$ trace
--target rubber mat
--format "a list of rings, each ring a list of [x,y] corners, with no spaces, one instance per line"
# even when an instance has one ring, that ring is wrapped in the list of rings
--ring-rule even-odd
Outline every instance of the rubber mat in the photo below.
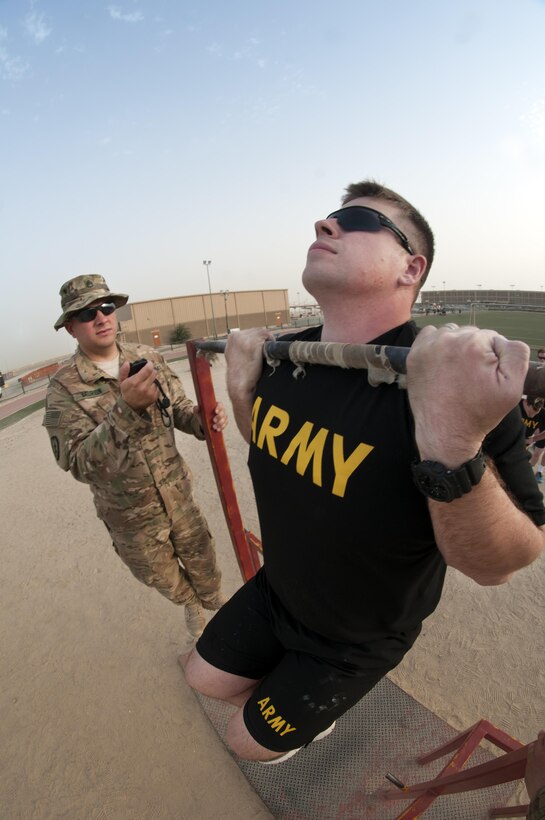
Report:
[[[355,820],[361,818],[373,818],[377,820],[393,820],[410,804],[410,800],[386,801],[379,793],[390,786],[384,775],[388,771],[408,785],[435,777],[447,763],[452,754],[424,766],[419,766],[416,757],[447,742],[458,733],[389,680],[385,678],[358,704],[338,720],[334,731],[327,738],[309,745],[284,763],[273,766],[264,766],[235,759],[244,775],[277,820]],[[490,807],[507,805],[518,784],[516,782],[460,794],[438,797],[423,815],[428,820],[486,820]],[[233,707],[199,696],[203,709],[222,738]],[[484,745],[473,753],[465,768],[485,762],[495,757]]]

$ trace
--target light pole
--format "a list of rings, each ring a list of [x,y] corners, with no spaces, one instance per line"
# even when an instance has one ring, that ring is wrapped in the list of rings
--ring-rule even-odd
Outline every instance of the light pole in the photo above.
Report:
[[[227,289],[225,290],[220,290],[220,293],[222,293],[224,297],[225,308],[226,328],[227,334],[231,333],[230,332],[228,318],[228,298],[229,290]]]
[[[209,271],[209,267],[211,263],[211,260],[203,260],[203,263],[206,267],[208,283],[210,299],[213,324],[214,332],[214,338],[217,339],[217,333],[216,324],[213,305],[212,293],[211,289]]]

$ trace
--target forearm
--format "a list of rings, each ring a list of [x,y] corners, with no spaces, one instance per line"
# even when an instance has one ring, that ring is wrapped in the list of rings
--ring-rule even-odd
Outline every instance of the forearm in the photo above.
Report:
[[[246,386],[240,384],[235,378],[231,377],[228,369],[227,376],[227,388],[229,397],[231,401],[234,419],[242,436],[247,443],[250,443],[251,437],[251,427],[252,409],[255,389],[250,389]]]
[[[194,435],[198,440],[202,440],[206,437],[199,416],[195,411],[195,404],[184,395],[183,399],[177,401],[173,405],[173,410],[174,424],[175,428],[189,435]]]
[[[148,414],[135,412],[120,396],[114,401],[109,411],[95,412],[94,418],[79,405],[67,391],[54,386],[48,393],[44,423],[50,438],[53,451],[58,464],[64,471],[70,471],[77,480],[87,484],[99,481],[110,481],[123,471],[129,454],[129,441],[142,438],[149,431],[151,423]]]
[[[229,397],[232,404],[233,414],[238,428],[245,441],[249,443],[251,439],[252,423],[252,409],[256,387],[262,371],[263,363],[263,345],[266,340],[274,337],[265,329],[253,329],[231,334],[228,340],[225,352],[227,367],[226,383]]]
[[[449,503],[429,501],[429,508],[437,544],[447,564],[453,567],[482,585],[494,585],[503,583],[517,570],[533,562],[544,548],[544,534],[526,514],[517,508],[495,474],[490,464],[479,484],[466,495]]]
[[[175,428],[190,435],[193,435],[200,440],[204,439],[204,433],[198,415],[195,414],[195,406],[192,400],[188,398],[185,392],[180,378],[161,359],[163,366],[164,386],[171,404]]]
[[[125,471],[129,458],[131,442],[147,434],[151,428],[151,420],[146,411],[138,412],[129,407],[122,398],[118,398],[117,402],[98,426],[86,433],[82,432],[73,440],[68,442],[68,469],[77,480],[87,483],[110,481]]]

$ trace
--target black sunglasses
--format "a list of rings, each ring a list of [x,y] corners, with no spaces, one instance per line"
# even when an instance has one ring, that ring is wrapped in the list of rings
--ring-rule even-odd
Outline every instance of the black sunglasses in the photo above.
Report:
[[[386,228],[392,231],[399,239],[403,247],[409,254],[414,255],[413,251],[407,237],[390,219],[380,212],[374,209],[363,206],[349,206],[333,212],[326,219],[335,218],[342,229],[347,232],[361,231],[368,232],[379,232],[382,228]]]
[[[72,315],[72,317],[83,323],[87,323],[95,320],[98,312],[102,313],[105,316],[111,315],[116,309],[116,305],[113,303],[106,303],[93,307],[84,309]]]

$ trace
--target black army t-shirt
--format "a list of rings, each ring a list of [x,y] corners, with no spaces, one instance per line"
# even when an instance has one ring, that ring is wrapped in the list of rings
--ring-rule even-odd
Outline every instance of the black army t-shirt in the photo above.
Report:
[[[525,434],[526,438],[529,438],[536,433],[545,431],[545,409],[541,409],[533,415],[529,415],[525,409],[523,400],[521,399],[519,406],[523,424],[525,429]]]
[[[259,513],[267,579],[278,599],[298,623],[330,640],[358,644],[417,630],[422,620],[434,610],[440,597],[446,565],[435,543],[426,500],[413,484],[409,465],[417,456],[407,392],[396,385],[369,386],[366,372],[306,364],[304,377],[293,378],[294,364],[283,361],[274,372],[267,366],[257,386],[252,419],[252,438],[249,461]],[[542,500],[528,465],[520,416],[517,407],[485,442],[488,451],[503,465],[508,486],[539,524],[545,522]],[[407,323],[372,341],[376,344],[411,346],[417,332],[413,323]],[[282,339],[319,341],[322,328],[316,327]]]

